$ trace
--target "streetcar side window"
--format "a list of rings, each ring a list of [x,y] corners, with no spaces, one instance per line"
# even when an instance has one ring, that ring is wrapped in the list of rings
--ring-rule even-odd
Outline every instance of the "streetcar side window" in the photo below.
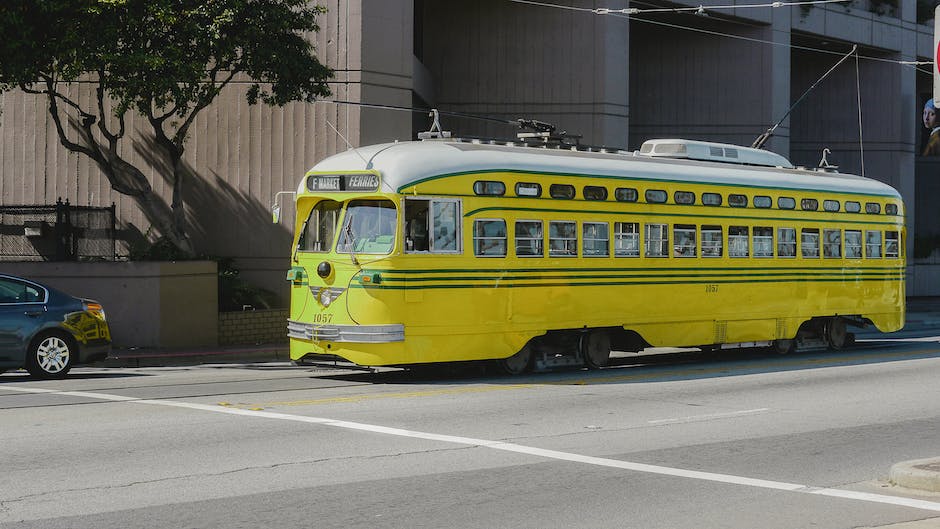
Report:
[[[645,194],[645,198],[647,203],[666,203],[668,195],[665,190],[646,190]]]
[[[844,235],[845,241],[845,257],[853,259],[862,258],[862,233],[858,230],[846,230]]]
[[[542,221],[526,221],[516,221],[515,226],[515,239],[516,255],[520,257],[544,257],[543,240],[543,225]]]
[[[697,245],[696,240],[696,226],[692,225],[680,225],[678,224],[674,226],[674,241],[675,239],[674,254],[675,257],[695,257]]]
[[[694,193],[686,191],[676,191],[674,194],[674,202],[677,204],[691,205],[695,204],[696,197]]]
[[[443,253],[458,253],[462,251],[461,245],[460,204],[458,199],[405,199],[404,208],[405,251],[409,253],[418,252]]]
[[[754,197],[753,202],[755,208],[771,208],[772,204],[772,197],[759,195]]]
[[[570,221],[550,221],[549,228],[549,253],[550,257],[577,257],[577,226],[576,222]]]
[[[859,213],[861,210],[861,204],[856,201],[846,201],[845,204],[845,211],[849,213]]]
[[[801,253],[803,258],[819,258],[819,229],[803,229],[801,235]]]
[[[646,244],[645,257],[668,257],[668,228],[666,224],[645,224],[645,242]]]
[[[729,226],[728,234],[729,257],[742,257],[749,257],[749,240],[748,227],[736,226]]]
[[[702,194],[702,204],[709,206],[722,206],[722,195],[717,193],[709,193],[707,192]]]
[[[748,196],[741,194],[730,194],[728,197],[728,203],[730,207],[747,207],[748,203]]]
[[[824,200],[823,206],[825,211],[830,212],[836,212],[840,211],[840,202],[836,200]]]
[[[898,206],[895,204],[886,204],[885,209],[885,214],[890,215],[897,215],[898,213]]]
[[[778,228],[778,232],[777,253],[778,257],[796,257],[796,230],[793,228]]]
[[[779,209],[786,209],[790,210],[795,208],[795,199],[791,197],[779,197],[777,203]]]
[[[638,198],[638,193],[636,189],[632,188],[616,188],[615,191],[615,200],[622,202],[637,202]]]
[[[881,231],[868,230],[866,233],[866,258],[881,258]]]
[[[322,200],[311,210],[300,234],[298,241],[297,250],[303,252],[329,252],[332,248],[342,203],[332,200]]]
[[[811,198],[803,198],[801,201],[801,209],[807,211],[818,211],[818,200]]]
[[[841,230],[837,229],[825,229],[823,233],[824,238],[823,247],[824,258],[841,258]]]
[[[899,258],[899,233],[896,231],[887,231],[885,234],[885,258]]]
[[[585,186],[582,190],[583,195],[586,200],[599,201],[603,201],[607,199],[608,193],[607,189],[605,187],[597,186]]]
[[[609,256],[609,225],[606,223],[586,222],[582,224],[583,238],[583,252],[585,257],[605,257]]]
[[[499,219],[479,219],[474,221],[473,237],[474,251],[475,256],[482,257],[506,257],[507,240],[506,225],[505,220]]]
[[[638,223],[614,222],[615,252],[615,257],[639,257],[640,252],[639,229]]]
[[[723,234],[721,226],[703,225],[701,231],[701,257],[721,257],[723,254]]]
[[[555,199],[574,199],[575,195],[575,186],[568,184],[551,184],[549,190],[550,196]]]
[[[773,229],[770,227],[755,227],[753,230],[753,240],[754,258],[762,258],[773,257],[773,250],[774,246],[773,241]],[[757,197],[755,197],[755,206],[757,203]]]

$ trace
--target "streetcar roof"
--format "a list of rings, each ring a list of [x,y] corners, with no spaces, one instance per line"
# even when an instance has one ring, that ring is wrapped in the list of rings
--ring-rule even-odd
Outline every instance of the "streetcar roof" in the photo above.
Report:
[[[759,187],[771,189],[790,189],[900,197],[895,188],[876,180],[855,175],[798,168],[768,167],[672,158],[656,158],[634,153],[606,153],[452,140],[431,140],[388,143],[355,148],[332,156],[315,165],[310,171],[340,173],[352,171],[374,170],[381,173],[383,192],[397,192],[419,182],[449,175],[494,171],[527,172],[557,176],[603,177]],[[298,191],[304,191],[302,182]]]

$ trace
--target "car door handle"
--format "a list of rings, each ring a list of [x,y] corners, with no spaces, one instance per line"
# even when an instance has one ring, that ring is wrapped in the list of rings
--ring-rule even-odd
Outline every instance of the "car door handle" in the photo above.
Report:
[[[36,310],[34,311],[25,311],[24,314],[29,317],[31,318],[35,318],[40,316],[46,311],[44,310]]]

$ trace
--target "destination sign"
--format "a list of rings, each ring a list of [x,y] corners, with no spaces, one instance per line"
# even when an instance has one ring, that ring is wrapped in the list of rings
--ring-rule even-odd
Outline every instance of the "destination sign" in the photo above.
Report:
[[[350,174],[346,175],[311,175],[307,177],[306,186],[309,191],[314,192],[320,192],[325,191],[329,192],[348,191],[376,191],[379,186],[379,177],[375,174]]]

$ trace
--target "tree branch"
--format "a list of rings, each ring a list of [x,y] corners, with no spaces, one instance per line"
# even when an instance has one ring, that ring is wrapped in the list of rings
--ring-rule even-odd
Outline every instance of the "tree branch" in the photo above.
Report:
[[[105,94],[105,78],[106,74],[103,69],[99,69],[98,73],[99,79],[96,91],[99,112],[98,121],[98,127],[103,136],[108,139],[109,145],[109,149],[112,154],[116,153],[117,142],[120,136],[111,133],[106,124],[106,114],[104,106]]]
[[[215,68],[210,73],[211,80],[209,84],[210,88],[201,95],[199,101],[179,127],[172,141],[182,153],[182,147],[190,127],[199,113],[213,102],[223,88],[231,82],[236,74],[240,73],[240,69],[236,69],[230,70],[227,76],[221,83],[216,86],[219,69]]]
[[[29,93],[38,94],[46,94],[49,100],[49,111],[55,125],[61,144],[68,150],[85,154],[95,160],[99,160],[96,155],[100,157],[100,154],[87,147],[81,145],[70,140],[62,124],[57,101],[56,93],[54,88],[55,82],[53,78],[49,77],[44,77],[44,81],[47,88],[45,91],[26,90],[22,85],[21,87]],[[73,104],[81,113],[83,111],[73,103]],[[67,98],[62,98],[67,101]]]

